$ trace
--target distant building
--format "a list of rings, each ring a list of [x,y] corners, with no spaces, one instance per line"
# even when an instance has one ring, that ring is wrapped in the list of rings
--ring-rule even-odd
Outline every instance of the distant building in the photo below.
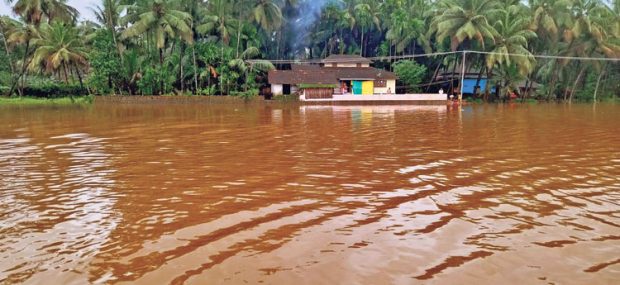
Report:
[[[364,95],[387,94],[394,93],[396,89],[396,82],[397,76],[392,72],[370,67],[371,60],[363,57],[354,55],[331,55],[323,60],[318,64],[306,64],[292,65],[290,70],[271,70],[268,75],[268,80],[271,86],[272,95],[292,94],[303,90],[307,99],[316,98],[332,98],[333,95]]]
[[[462,67],[458,66],[457,67],[454,74],[448,71],[443,72],[437,76],[436,81],[444,83],[439,86],[451,94],[460,92],[460,83],[463,79],[463,93],[466,95],[472,95],[476,93],[485,93],[488,86],[490,93],[497,93],[497,86],[490,81],[485,74],[479,74],[479,70],[473,70],[467,73],[462,77],[460,71]],[[517,89],[516,92],[522,93],[530,91],[536,91],[539,87],[538,83],[526,81],[515,82],[514,85]],[[455,90],[450,91],[450,81],[454,89]]]

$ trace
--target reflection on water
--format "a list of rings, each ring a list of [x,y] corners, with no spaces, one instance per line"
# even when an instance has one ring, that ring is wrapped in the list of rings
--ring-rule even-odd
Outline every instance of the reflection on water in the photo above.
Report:
[[[110,192],[114,185],[114,180],[110,178],[114,171],[108,168],[109,155],[105,153],[103,139],[91,137],[87,134],[70,134],[50,138],[45,142],[40,142],[28,137],[26,130],[16,130],[14,139],[0,139],[0,185],[2,206],[0,213],[2,220],[2,229],[0,233],[0,271],[4,276],[2,281],[19,283],[25,280],[34,283],[46,283],[50,280],[58,280],[58,283],[73,282],[87,282],[88,263],[99,251],[102,245],[108,242],[108,236],[115,227],[121,213],[114,213],[112,208],[116,199]]]
[[[467,106],[463,108],[439,106],[289,106],[263,105],[166,106],[98,105],[91,109],[3,109],[0,119],[0,283],[113,284],[121,283],[142,284],[328,284],[585,283],[612,284],[620,278],[620,139],[617,126],[620,116],[617,105],[600,105],[595,111],[589,106]]]

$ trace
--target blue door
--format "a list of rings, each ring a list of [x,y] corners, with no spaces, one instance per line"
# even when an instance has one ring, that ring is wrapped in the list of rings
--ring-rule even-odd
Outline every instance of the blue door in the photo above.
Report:
[[[362,95],[362,81],[353,81],[352,84],[353,94],[356,95]]]

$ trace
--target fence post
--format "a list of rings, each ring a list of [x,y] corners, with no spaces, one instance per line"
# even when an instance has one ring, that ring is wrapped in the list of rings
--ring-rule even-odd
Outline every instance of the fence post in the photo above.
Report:
[[[461,73],[460,92],[458,98],[459,103],[463,103],[462,102],[464,87],[465,68],[466,58],[466,51],[463,51],[462,54],[462,69]]]

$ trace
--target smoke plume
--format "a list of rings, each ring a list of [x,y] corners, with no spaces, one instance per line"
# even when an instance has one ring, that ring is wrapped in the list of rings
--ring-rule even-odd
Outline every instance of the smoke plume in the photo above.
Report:
[[[292,41],[291,45],[292,51],[297,57],[305,57],[306,53],[306,49],[310,44],[310,33],[314,24],[319,20],[323,7],[329,3],[338,3],[338,0],[299,0],[293,16],[289,22],[292,34]]]

